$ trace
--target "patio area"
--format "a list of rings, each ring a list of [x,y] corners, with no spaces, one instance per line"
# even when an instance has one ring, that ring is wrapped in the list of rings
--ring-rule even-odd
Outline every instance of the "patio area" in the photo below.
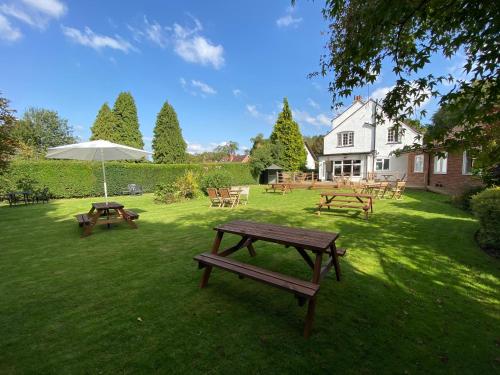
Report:
[[[315,214],[321,191],[299,189],[287,194],[266,194],[263,187],[252,186],[248,204],[231,209],[209,209],[207,197],[169,205],[155,204],[152,195],[112,197],[140,215],[139,229],[131,230],[125,225],[96,228],[91,236],[82,239],[74,215],[87,210],[98,198],[55,200],[43,205],[0,206],[1,237],[0,270],[0,373],[254,373],[454,373],[492,373],[499,370],[500,264],[477,247],[473,238],[478,225],[472,216],[451,206],[447,197],[428,192],[407,190],[403,200],[375,199],[373,215],[366,221],[359,210],[335,210],[320,216]],[[192,257],[210,249],[214,235],[213,227],[232,220],[250,220],[341,233],[337,244],[349,249],[342,261],[342,282],[336,282],[334,272],[324,279],[319,292],[313,335],[306,341],[301,334],[305,311],[287,294],[215,269],[206,289],[199,289],[200,274]],[[256,257],[251,258],[247,252],[235,253],[234,259],[305,279],[310,278],[310,271],[295,251],[258,243]],[[234,242],[236,237],[227,234],[223,241]]]

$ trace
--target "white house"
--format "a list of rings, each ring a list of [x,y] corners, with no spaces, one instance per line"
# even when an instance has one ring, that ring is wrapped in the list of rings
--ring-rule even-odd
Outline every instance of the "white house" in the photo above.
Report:
[[[307,144],[308,143],[304,142],[304,146],[306,151],[306,165],[305,165],[307,170],[315,170],[316,168],[316,158],[313,152]]]
[[[319,168],[319,179],[323,181],[331,180],[335,177],[348,176],[355,180],[368,178],[368,174],[375,173],[379,176],[401,178],[407,173],[408,155],[394,156],[392,152],[406,145],[410,145],[416,142],[422,142],[415,139],[421,134],[407,125],[399,126],[399,131],[395,131],[393,122],[385,117],[383,122],[376,123],[375,114],[381,112],[381,106],[371,99],[364,102],[357,96],[353,104],[332,121],[332,130],[324,138],[324,155],[318,156]]]

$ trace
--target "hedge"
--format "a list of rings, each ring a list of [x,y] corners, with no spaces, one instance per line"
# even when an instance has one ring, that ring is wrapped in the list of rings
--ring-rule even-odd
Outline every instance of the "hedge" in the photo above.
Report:
[[[28,178],[34,181],[37,188],[48,187],[53,197],[58,198],[65,198],[95,196],[99,196],[103,194],[101,163],[64,160],[44,160],[42,161],[16,161],[12,162],[8,171],[2,176],[0,188],[3,192],[16,190],[19,181]],[[173,183],[177,177],[183,175],[187,170],[191,170],[199,177],[221,170],[231,175],[232,185],[251,184],[256,182],[252,176],[248,165],[235,163],[207,164],[162,164],[119,162],[106,162],[106,171],[108,190],[108,195],[119,195],[131,183],[142,185],[144,192],[153,192],[157,184],[164,184]]]
[[[481,246],[498,250],[500,250],[500,187],[494,187],[485,190],[472,197],[472,211],[479,220],[480,228],[478,234],[478,239]]]

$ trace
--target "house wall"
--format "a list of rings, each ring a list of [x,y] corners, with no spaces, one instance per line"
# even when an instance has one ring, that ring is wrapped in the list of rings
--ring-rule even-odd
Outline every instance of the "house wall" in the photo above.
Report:
[[[448,154],[447,166],[447,170],[446,174],[440,174],[434,173],[434,155],[424,154],[424,173],[414,173],[414,165],[415,153],[408,154],[408,186],[413,187],[424,187],[434,191],[440,192],[453,195],[458,195],[475,186],[481,186],[482,182],[475,176],[471,175],[463,174],[463,152],[454,152]]]
[[[316,168],[316,164],[315,160],[309,150],[306,146],[304,146],[306,151],[306,168],[309,170],[315,170]]]

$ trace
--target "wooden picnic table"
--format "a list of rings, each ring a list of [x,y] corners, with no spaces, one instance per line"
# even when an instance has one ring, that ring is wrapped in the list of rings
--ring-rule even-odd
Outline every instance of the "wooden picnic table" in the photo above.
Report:
[[[203,288],[207,285],[213,266],[236,274],[241,278],[250,278],[284,290],[294,294],[301,307],[308,301],[308,308],[304,330],[304,337],[309,337],[312,327],[316,303],[316,295],[320,286],[320,282],[333,267],[336,273],[336,278],[340,282],[341,274],[338,256],[344,256],[346,250],[337,248],[335,242],[340,235],[336,233],[326,232],[315,230],[289,227],[272,224],[237,220],[215,227],[216,236],[210,253],[204,253],[194,257],[200,267],[205,269],[199,286]],[[280,244],[286,247],[294,247],[312,271],[312,281],[307,281],[267,270],[228,258],[229,255],[241,249],[246,247],[252,257],[257,256],[253,244],[257,241],[263,241]],[[219,250],[224,233],[229,233],[242,237],[236,244],[223,250]],[[326,253],[328,257],[327,263],[323,264],[323,257]],[[314,256],[314,260],[310,257],[311,252]]]
[[[266,187],[266,192],[268,192],[271,190],[272,190],[274,194],[277,191],[281,192],[283,194],[287,193],[292,191],[291,185],[287,183],[276,183],[274,184],[269,184],[267,188]]]
[[[365,214],[365,218],[368,219],[368,211],[373,212],[373,200],[372,195],[368,194],[352,193],[339,193],[334,191],[332,192],[324,192],[320,194],[321,198],[318,204],[318,209],[317,214],[320,215],[322,207],[327,207],[329,210],[331,207],[338,208],[351,208],[362,209]]]
[[[116,202],[99,202],[97,203],[92,203],[92,206],[90,210],[87,214],[82,214],[76,215],[79,225],[84,227],[83,237],[90,235],[93,229],[96,225],[105,225],[109,228],[112,223],[127,223],[132,229],[137,229],[137,226],[134,221],[139,218],[139,215],[130,210],[125,210],[124,205]]]

